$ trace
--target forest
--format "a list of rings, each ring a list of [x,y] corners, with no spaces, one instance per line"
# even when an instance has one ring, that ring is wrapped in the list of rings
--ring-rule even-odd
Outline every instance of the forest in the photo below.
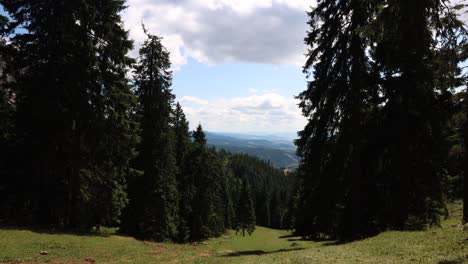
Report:
[[[160,37],[143,27],[146,38],[135,59],[129,55],[134,46],[122,24],[121,12],[127,7],[124,0],[82,1],[0,0],[7,15],[0,17],[0,226],[38,227],[56,230],[88,230],[117,226],[120,233],[151,241],[193,242],[221,236],[229,229],[244,235],[252,234],[257,226],[289,230],[305,239],[351,241],[369,237],[388,230],[423,230],[440,224],[441,219],[448,217],[447,203],[463,199],[463,225],[468,224],[468,154],[467,83],[468,33],[464,18],[467,6],[443,0],[320,0],[308,13],[308,32],[304,32],[307,49],[303,72],[308,78],[307,88],[297,96],[307,123],[295,142],[301,165],[293,172],[285,172],[258,158],[209,146],[201,123],[193,132],[182,108],[171,88],[173,76],[169,54]]]

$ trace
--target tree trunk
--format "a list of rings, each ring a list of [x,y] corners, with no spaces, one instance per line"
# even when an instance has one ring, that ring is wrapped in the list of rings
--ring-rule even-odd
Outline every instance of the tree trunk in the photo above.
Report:
[[[362,172],[361,163],[361,124],[362,114],[361,103],[362,105],[361,90],[365,85],[363,81],[365,77],[363,73],[365,68],[365,62],[363,46],[363,41],[360,36],[356,31],[360,26],[364,24],[364,15],[360,1],[354,0],[352,4],[353,9],[352,24],[353,35],[350,49],[352,58],[351,73],[351,113],[351,117],[350,119],[352,132],[351,141],[352,139],[351,162],[351,216],[351,239],[354,240],[358,239],[362,236],[361,223],[362,206],[361,201],[361,176]]]
[[[464,138],[464,151],[465,149],[464,158],[464,176],[463,183],[464,187],[463,202],[463,216],[462,223],[467,225],[468,221],[468,100],[468,89],[465,93],[465,115]]]

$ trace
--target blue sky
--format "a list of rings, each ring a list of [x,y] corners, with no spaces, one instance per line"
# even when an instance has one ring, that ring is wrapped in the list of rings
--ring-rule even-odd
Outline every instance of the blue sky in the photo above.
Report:
[[[174,71],[174,76],[173,87],[174,91],[179,98],[186,96],[197,96],[206,99],[216,99],[226,97],[242,97],[249,96],[255,93],[272,92],[289,97],[296,95],[305,88],[306,80],[301,67],[297,66],[277,66],[265,64],[233,63],[225,63],[217,65],[207,65],[190,58],[187,63],[178,70]]]
[[[292,65],[288,66],[282,66],[236,62],[237,63],[225,63],[214,65],[208,65],[189,58],[186,64],[174,71],[173,90],[184,109],[193,128],[200,122],[208,131],[251,133],[273,133],[296,132],[303,127],[304,121],[297,106],[297,102],[294,98],[306,87],[306,80],[301,67]]]
[[[245,133],[292,133],[302,129],[305,123],[294,97],[306,88],[306,79],[301,69],[305,61],[304,54],[306,50],[303,41],[307,28],[307,17],[305,11],[315,4],[315,0],[127,0],[127,8],[122,14],[124,24],[135,44],[135,48],[130,55],[135,57],[139,47],[145,38],[141,26],[142,21],[150,32],[163,37],[163,43],[171,54],[171,60],[173,67],[173,91],[182,105],[193,128],[200,123],[209,131]]]
[[[306,88],[306,79],[301,69],[305,61],[304,54],[306,50],[303,40],[307,29],[307,12],[316,0],[133,0],[127,0],[128,9],[123,13],[124,23],[136,45],[132,55],[136,56],[138,48],[145,37],[141,28],[141,22],[145,23],[146,28],[153,33],[163,37],[163,43],[170,52],[174,75],[173,90],[181,104],[193,128],[200,123],[209,131],[248,133],[294,133],[303,128],[305,123],[294,97]]]
[[[303,42],[307,29],[307,20],[306,11],[316,4],[316,0],[127,0],[127,8],[122,14],[124,25],[135,42],[135,48],[130,55],[136,58],[138,49],[145,38],[141,25],[142,21],[150,32],[163,37],[163,43],[171,54],[171,60],[173,67],[173,90],[181,104],[193,128],[200,123],[209,131],[245,133],[293,133],[302,129],[306,122],[297,106],[298,101],[293,98],[306,88],[306,79],[302,71],[305,60],[306,47]]]

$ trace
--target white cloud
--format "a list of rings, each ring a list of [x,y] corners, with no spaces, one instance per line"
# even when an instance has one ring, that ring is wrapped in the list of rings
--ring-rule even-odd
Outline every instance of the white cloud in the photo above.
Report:
[[[171,53],[171,60],[175,69],[187,63],[188,56],[200,62],[208,64],[216,64],[230,62],[238,62],[259,63],[279,65],[303,65],[305,48],[303,41],[307,27],[306,23],[307,19],[305,12],[311,5],[315,4],[315,0],[158,0],[127,0],[128,9],[124,11],[123,17],[126,28],[130,31],[131,38],[136,40],[136,50],[145,38],[140,24],[144,22],[148,30],[163,37],[163,43]]]
[[[293,132],[301,130],[306,123],[306,119],[302,116],[300,111],[297,106],[298,101],[294,98],[290,98],[274,93],[267,93],[260,95],[253,95],[246,97],[231,98],[229,99],[224,98],[208,101],[195,97],[182,97],[181,103],[192,128],[201,123],[206,130],[213,131],[246,132],[267,132],[271,133],[288,132]],[[199,104],[193,102],[203,102],[205,103]]]
[[[192,104],[197,105],[207,105],[209,103],[208,101],[197,97],[191,96],[184,96],[180,99],[180,103],[186,105]]]

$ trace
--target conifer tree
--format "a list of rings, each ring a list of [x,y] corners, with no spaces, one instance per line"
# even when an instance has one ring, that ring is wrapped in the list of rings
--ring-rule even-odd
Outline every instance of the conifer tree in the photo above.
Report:
[[[247,179],[242,179],[242,187],[240,193],[240,198],[238,202],[236,216],[237,216],[236,225],[236,233],[240,231],[244,237],[246,232],[250,235],[254,232],[256,223],[255,218],[255,212],[250,185]]]
[[[173,74],[169,71],[170,66],[169,53],[161,43],[161,38],[150,34],[145,31],[147,38],[140,50],[140,55],[135,70],[135,83],[139,100],[139,113],[141,117],[141,135],[142,141],[139,147],[139,155],[137,159],[137,169],[143,171],[142,178],[136,180],[135,186],[132,187],[131,200],[128,210],[133,213],[127,215],[124,225],[130,233],[139,237],[162,241],[176,239],[177,235],[178,215],[178,205],[179,199],[176,180],[177,166],[174,132],[171,126],[172,106],[174,96],[170,88]]]
[[[446,157],[444,167],[447,171],[443,181],[445,195],[450,199],[459,199],[462,195],[461,189],[463,184],[463,172],[465,169],[466,163],[462,161],[466,157],[463,150],[463,143],[467,137],[466,127],[461,123],[466,122],[466,106],[465,101],[466,91],[457,93],[456,88],[466,86],[466,73],[462,70],[461,66],[468,58],[468,29],[459,14],[466,12],[467,4],[460,3],[453,5],[449,3],[444,3],[440,16],[436,23],[436,34],[438,41],[438,45],[434,46],[433,57],[434,84],[438,101],[441,106],[439,111],[441,110],[448,125],[444,125],[446,132],[447,141]],[[467,196],[464,209],[464,222],[468,221],[468,196]]]
[[[299,95],[300,103],[304,116],[309,117],[309,122],[303,131],[299,133],[300,138],[296,143],[298,147],[298,154],[304,159],[300,167],[303,185],[296,223],[296,230],[304,236],[316,236],[323,234],[352,238],[361,235],[361,225],[367,220],[362,218],[363,199],[361,190],[362,180],[363,125],[366,118],[365,111],[372,107],[374,86],[371,82],[371,74],[367,52],[371,41],[364,33],[372,14],[372,7],[370,3],[356,0],[342,1],[325,0],[318,2],[318,6],[313,11],[309,12],[311,29],[304,41],[310,48],[304,72],[310,75],[313,71],[314,79],[308,83],[308,89]],[[342,232],[340,222],[352,224]],[[347,221],[339,217],[346,216]],[[346,211],[339,210],[346,207]]]
[[[177,163],[180,168],[184,168],[184,164],[191,142],[190,137],[189,124],[183,111],[182,106],[177,101],[174,116],[174,126],[176,142],[176,157]],[[181,172],[182,174],[182,169]]]
[[[14,97],[14,92],[12,89],[13,78],[12,80],[12,56],[14,52],[4,38],[5,31],[8,25],[9,20],[5,17],[0,15],[0,219],[6,219],[12,211],[15,206],[14,204],[16,191],[12,189],[15,177],[14,172],[16,166],[15,163],[15,145],[14,122],[13,118],[15,110]]]
[[[87,141],[89,153],[84,152],[88,158],[87,162],[92,164],[82,175],[90,177],[94,180],[90,184],[93,195],[93,203],[88,212],[93,217],[96,224],[115,225],[119,223],[121,213],[127,203],[126,178],[134,173],[129,163],[135,156],[134,150],[137,139],[137,125],[133,115],[137,101],[128,80],[127,75],[133,60],[126,55],[133,47],[133,42],[129,40],[128,33],[123,27],[123,22],[120,15],[125,8],[125,0],[104,0],[91,4],[79,2],[83,7],[81,14],[84,18],[74,23],[83,25],[86,20],[88,28],[80,31],[85,33],[94,48],[89,55],[89,61],[93,62],[95,72],[90,71],[90,79],[93,83],[88,86],[90,101],[94,103],[92,107],[93,122],[91,127],[94,134],[91,140]],[[80,136],[85,132],[77,132],[76,137]],[[84,77],[75,73],[79,79]],[[88,13],[92,10],[96,13]],[[90,125],[86,123],[82,125]]]
[[[1,154],[0,159],[6,161],[7,155],[6,148],[8,142],[12,140],[13,126],[13,119],[12,119],[14,108],[14,92],[12,89],[12,84],[13,80],[12,75],[12,55],[14,51],[7,43],[3,36],[8,25],[8,19],[5,17],[0,15],[0,142]]]
[[[251,187],[252,197],[254,204],[257,225],[274,228],[282,228],[282,224],[281,219],[274,219],[276,215],[283,215],[282,209],[288,207],[289,197],[292,192],[292,179],[289,175],[285,175],[283,170],[275,168],[268,162],[245,154],[230,154],[227,166],[232,178],[228,178],[231,191],[231,196],[234,204],[237,207],[242,187],[242,180],[247,179]],[[280,199],[279,197],[285,197]]]
[[[463,209],[462,224],[465,225],[468,223],[468,100],[468,91],[465,91],[465,112],[464,137],[464,165],[463,184],[464,188],[463,193]]]
[[[299,172],[299,204],[294,218],[296,231],[303,236],[318,238],[323,236],[344,239],[354,239],[390,228],[400,229],[421,228],[438,223],[443,204],[441,182],[441,174],[446,155],[445,128],[451,101],[449,89],[457,87],[459,58],[447,59],[447,55],[458,49],[460,38],[456,33],[461,24],[452,18],[443,18],[446,1],[340,1],[324,0],[309,14],[311,30],[305,40],[310,49],[304,71],[315,76],[309,83],[308,89],[299,95],[300,105],[309,122],[297,140],[298,152],[303,159]]]
[[[225,176],[223,166],[223,160],[219,157],[215,151],[207,148],[207,143],[206,136],[200,124],[192,134],[193,140],[193,146],[187,158],[187,180],[188,194],[192,197],[190,207],[191,211],[187,222],[190,228],[190,240],[200,240],[220,235],[224,232],[225,224],[226,203],[229,203],[224,198],[226,192],[224,182]]]
[[[438,40],[434,38],[433,32],[437,30],[437,26],[444,1],[405,1],[393,0],[386,3],[376,22],[382,28],[377,35],[378,42],[375,52],[375,60],[381,73],[382,92],[385,96],[386,102],[382,109],[382,138],[383,142],[382,171],[382,178],[390,195],[383,200],[383,206],[387,211],[383,217],[389,219],[389,227],[399,229],[424,227],[429,224],[437,224],[439,220],[439,213],[443,205],[440,182],[440,171],[444,157],[443,153],[443,131],[445,124],[444,110],[438,99],[435,82],[433,46]]]
[[[206,136],[201,125],[198,125],[197,129],[192,133],[193,141],[193,147],[188,157],[188,171],[191,173],[187,176],[190,180],[189,187],[192,191],[189,195],[193,196],[191,207],[192,211],[190,217],[190,240],[200,240],[208,238],[212,236],[212,231],[209,226],[209,218],[213,212],[212,192],[208,189],[212,186],[210,179],[209,162]]]
[[[16,211],[25,213],[17,217],[25,222],[74,228],[105,224],[115,224],[122,208],[126,204],[124,178],[129,171],[128,161],[132,158],[134,140],[133,123],[128,116],[135,101],[125,76],[131,59],[125,56],[132,47],[119,15],[124,8],[123,1],[110,0],[88,3],[81,1],[17,1],[5,0],[1,3],[14,20],[14,25],[24,27],[11,38],[11,46],[16,49],[15,62],[17,66],[14,89],[17,109],[16,120],[16,134],[21,145],[24,163],[20,188],[17,199],[20,205]]]
[[[175,109],[174,118],[175,146],[176,160],[178,169],[177,174],[177,184],[180,195],[179,207],[180,216],[178,230],[178,240],[183,242],[188,240],[190,236],[190,232],[189,225],[191,212],[192,210],[191,205],[193,197],[194,188],[192,183],[188,176],[190,174],[187,170],[186,160],[190,150],[191,144],[191,135],[189,129],[189,125],[182,108],[178,102]]]
[[[233,229],[236,225],[236,219],[235,212],[233,195],[234,183],[233,177],[234,177],[233,173],[229,169],[228,165],[229,161],[229,157],[227,153],[221,150],[218,154],[222,162],[223,162],[222,167],[223,172],[222,183],[222,189],[220,195],[221,199],[225,202],[223,203],[224,211],[223,213],[224,217],[224,225],[225,229]]]

